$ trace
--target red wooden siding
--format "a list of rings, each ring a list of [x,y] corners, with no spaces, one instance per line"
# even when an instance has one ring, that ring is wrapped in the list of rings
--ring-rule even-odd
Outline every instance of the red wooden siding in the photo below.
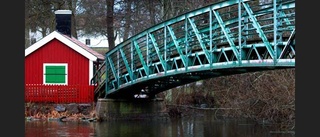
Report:
[[[68,65],[68,85],[89,85],[89,59],[86,58],[80,54],[64,44],[56,39],[53,39],[45,45],[41,47],[29,55],[25,57],[25,84],[43,84],[43,63],[67,63]]]
[[[94,100],[94,86],[84,85],[51,85],[33,84],[27,85],[25,85],[25,102],[37,102],[58,103],[92,103]]]

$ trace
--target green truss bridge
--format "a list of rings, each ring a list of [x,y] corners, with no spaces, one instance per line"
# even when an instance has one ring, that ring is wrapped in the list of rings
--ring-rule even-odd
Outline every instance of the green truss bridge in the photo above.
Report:
[[[165,21],[149,28],[117,45],[115,48],[107,52],[105,61],[94,76],[92,82],[98,85],[95,91],[95,98],[134,98],[138,95],[143,94],[151,98],[155,97],[156,94],[178,86],[205,79],[228,75],[275,69],[294,68],[295,64],[295,0],[271,0],[271,2],[262,4],[257,0],[226,0],[203,7]]]

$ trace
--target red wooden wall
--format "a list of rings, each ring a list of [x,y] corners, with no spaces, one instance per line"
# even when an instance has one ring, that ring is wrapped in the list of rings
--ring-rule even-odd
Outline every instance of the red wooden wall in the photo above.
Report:
[[[25,84],[43,84],[43,64],[46,63],[67,63],[68,65],[68,85],[89,85],[89,59],[86,58],[79,53],[64,44],[58,40],[57,39],[53,39],[45,45],[41,47],[32,53],[25,57]]]

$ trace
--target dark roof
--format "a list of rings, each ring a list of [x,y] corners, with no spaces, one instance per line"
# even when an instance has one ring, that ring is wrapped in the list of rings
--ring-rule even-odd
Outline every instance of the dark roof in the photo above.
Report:
[[[89,47],[91,48],[97,52],[105,56],[106,52],[110,49],[107,47]]]
[[[70,37],[67,35],[59,33],[70,40],[76,44],[89,52],[98,58],[98,59],[103,60],[105,59],[104,55],[99,53],[86,45],[86,44],[83,43],[77,39],[73,37]]]

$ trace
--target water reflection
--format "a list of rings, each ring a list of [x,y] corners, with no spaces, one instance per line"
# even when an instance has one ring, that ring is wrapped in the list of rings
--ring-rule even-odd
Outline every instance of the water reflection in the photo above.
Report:
[[[294,137],[294,134],[286,133],[278,134],[272,134],[266,129],[268,128],[255,124],[251,121],[245,120],[218,119],[214,119],[206,117],[187,117],[185,118],[170,119],[151,121],[123,121],[93,122],[92,123],[86,122],[61,122],[53,121],[49,122],[43,121],[33,121],[25,122],[25,136],[28,137],[98,137]]]
[[[89,123],[81,122],[82,123],[76,122],[67,122],[49,121],[51,122],[43,121],[31,121],[29,122],[25,122],[25,137],[72,137],[70,136],[86,137],[93,136],[95,132],[93,123]]]

